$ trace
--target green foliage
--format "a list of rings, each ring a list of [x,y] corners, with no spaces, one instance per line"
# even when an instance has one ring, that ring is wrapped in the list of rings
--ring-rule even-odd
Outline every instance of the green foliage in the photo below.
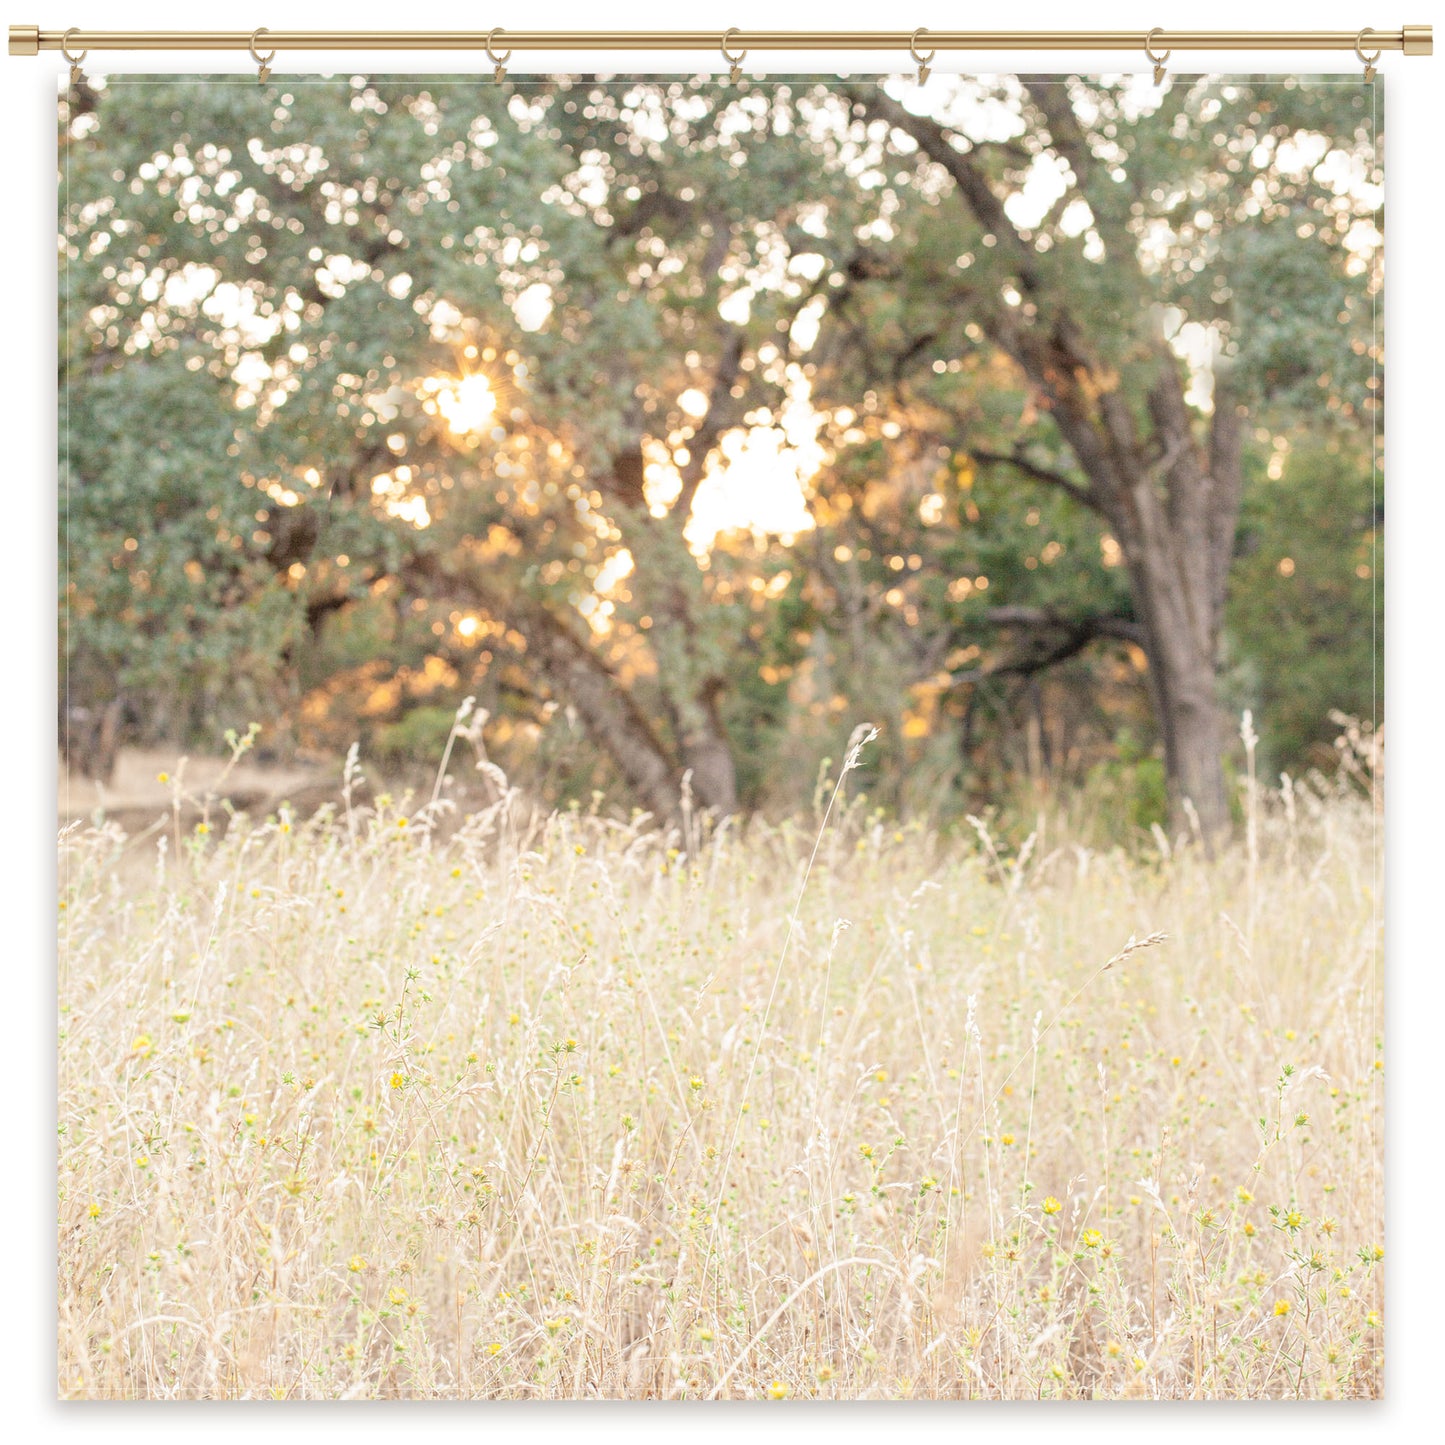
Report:
[[[413,708],[398,722],[384,726],[377,731],[375,746],[379,760],[386,764],[408,768],[436,768],[439,764],[454,722],[455,712],[450,708],[421,705]]]
[[[1261,732],[1263,776],[1315,766],[1332,767],[1337,726],[1328,715],[1334,709],[1367,719],[1376,716],[1382,679],[1383,601],[1382,491],[1371,475],[1377,463],[1363,447],[1347,438],[1305,438],[1280,457],[1283,464],[1273,479],[1261,469],[1248,493],[1228,614],[1231,653],[1238,662],[1226,681],[1232,702],[1267,720]]]
[[[1142,751],[1132,735],[1126,732],[1117,738],[1117,756],[1100,762],[1090,770],[1083,791],[1082,811],[1088,816],[1107,821],[1118,831],[1110,841],[1131,841],[1131,832],[1167,824],[1168,802],[1165,774],[1161,760]]]
[[[504,764],[532,766],[553,798],[616,784],[582,691],[545,645],[551,627],[582,643],[651,737],[676,757],[689,737],[719,722],[747,805],[802,798],[818,752],[861,716],[882,726],[876,793],[895,806],[917,792],[967,805],[1037,765],[1030,726],[1058,739],[1043,766],[1076,782],[1109,755],[1123,726],[1142,739],[1124,791],[1131,817],[1151,817],[1142,680],[1114,643],[1091,643],[1042,689],[1027,670],[1031,644],[999,610],[1132,620],[1131,588],[1097,516],[1048,478],[1079,480],[1056,426],[986,321],[1019,304],[1012,259],[950,199],[938,166],[856,110],[860,89],[797,81],[727,88],[663,82],[299,79],[264,88],[245,78],[174,78],[97,91],[93,108],[62,112],[62,648],[72,699],[91,709],[125,693],[151,737],[212,745],[220,720],[255,715],[283,737],[341,749],[355,736],[395,757],[429,750],[456,701],[472,694],[492,713]],[[1065,296],[1140,411],[1142,366],[1162,331],[1214,327],[1241,395],[1289,437],[1318,429],[1325,408],[1342,447],[1369,413],[1367,210],[1336,181],[1370,174],[1372,137],[1355,91],[1281,81],[1176,83],[1145,107],[1127,84],[1037,80],[977,88],[967,145],[1001,198],[1018,201],[1032,172],[1057,165],[1041,106],[1063,94],[1084,122],[1092,157],[1048,212],[1023,228],[1043,300]],[[1230,635],[1234,673],[1281,765],[1308,753],[1333,705],[1362,709],[1366,659],[1354,632],[1332,639],[1324,623],[1364,604],[1325,554],[1360,542],[1318,524],[1345,482],[1327,467],[1302,468],[1282,509],[1262,473],[1252,477]],[[704,557],[685,538],[686,501],[670,507],[643,483],[671,462],[690,500],[722,438],[739,428],[775,425],[801,397],[814,409],[821,457],[808,497],[816,529],[795,539],[723,533]],[[471,428],[448,426],[436,388],[481,374],[496,410]],[[1293,592],[1254,563],[1287,544],[1298,547]],[[1303,598],[1283,628],[1258,620]]]
[[[254,512],[255,497],[237,485],[229,455],[239,450],[242,431],[223,394],[174,356],[107,374],[71,389],[61,473],[63,582],[61,646],[75,696],[139,690],[155,698],[180,736],[198,733],[213,747],[218,733],[211,717],[277,712],[281,659],[296,635],[297,616],[291,599],[267,564]]]

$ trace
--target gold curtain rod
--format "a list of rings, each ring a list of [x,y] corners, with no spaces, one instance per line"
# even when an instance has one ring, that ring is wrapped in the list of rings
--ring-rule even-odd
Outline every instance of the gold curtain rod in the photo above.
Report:
[[[751,31],[566,31],[496,30],[488,31],[172,31],[49,30],[23,25],[9,27],[9,54],[36,55],[42,50],[103,51],[249,51],[258,35],[266,51],[360,50],[385,51],[486,50],[489,38],[497,47],[521,51],[719,51],[724,42],[735,51],[904,51],[916,40],[932,50],[959,51],[1143,50],[1149,44],[1160,50],[1356,51],[1358,46],[1413,55],[1433,54],[1433,33],[1430,25],[1356,31],[1207,31],[1160,29],[1149,31],[864,31],[857,32]]]

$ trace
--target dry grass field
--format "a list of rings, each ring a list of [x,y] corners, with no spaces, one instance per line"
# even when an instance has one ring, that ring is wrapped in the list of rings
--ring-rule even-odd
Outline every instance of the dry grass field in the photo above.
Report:
[[[1090,851],[1047,827],[1009,848],[982,824],[947,835],[880,816],[835,769],[814,816],[783,825],[687,823],[669,835],[582,811],[537,815],[515,791],[465,820],[421,799],[346,800],[311,817],[174,819],[138,844],[104,821],[70,826],[60,840],[58,1390],[66,1397],[1370,1398],[1382,1393],[1382,973],[1378,808],[1370,739],[1354,732],[1340,780],[1245,791],[1246,825],[1219,855],[1159,836],[1131,851]]]

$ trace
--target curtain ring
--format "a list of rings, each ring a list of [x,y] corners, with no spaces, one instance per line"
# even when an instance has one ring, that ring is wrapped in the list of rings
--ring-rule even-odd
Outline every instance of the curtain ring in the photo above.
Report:
[[[732,27],[727,30],[722,39],[721,48],[723,58],[730,64],[729,77],[731,83],[736,84],[740,80],[742,73],[741,66],[746,59],[748,53],[745,49],[735,56],[729,52],[728,46],[729,40],[733,35],[740,33],[736,27]]]
[[[258,85],[264,85],[270,77],[271,63],[276,57],[277,51],[274,49],[264,56],[258,53],[257,46],[257,40],[261,35],[269,33],[266,27],[260,27],[253,32],[249,44],[249,50],[252,57],[259,67],[258,76]]]
[[[1362,48],[1365,37],[1374,33],[1372,29],[1367,27],[1359,32],[1355,46],[1355,53],[1364,65],[1364,78],[1367,83],[1374,80],[1376,73],[1376,63],[1380,58],[1382,53],[1378,48],[1372,56],[1366,55]]]
[[[917,82],[920,86],[925,85],[929,77],[931,62],[936,58],[937,50],[931,50],[926,56],[922,56],[918,53],[917,44],[919,37],[927,33],[926,28],[920,28],[912,34],[909,47],[911,57],[918,66]]]
[[[510,49],[499,57],[493,50],[493,42],[499,34],[503,33],[500,27],[496,27],[489,33],[486,43],[485,50],[494,67],[494,81],[500,83],[504,81],[506,76],[506,65],[513,53]]]
[[[1153,83],[1157,86],[1162,84],[1165,73],[1165,62],[1172,56],[1172,50],[1167,50],[1161,55],[1154,54],[1152,47],[1154,37],[1161,32],[1161,27],[1155,27],[1146,36],[1144,48],[1146,55],[1153,65]]]
[[[78,33],[78,27],[72,27],[66,31],[61,43],[60,50],[62,56],[69,64],[70,68],[69,83],[73,86],[79,85],[84,78],[81,71],[81,65],[88,55],[88,51],[83,51],[77,56],[71,54],[67,48],[71,35]]]
[[[1155,68],[1155,85],[1162,85],[1165,80],[1165,62],[1174,51],[1166,51],[1161,55],[1156,55],[1152,48],[1155,41],[1155,36],[1159,34],[1160,27],[1156,25],[1144,38],[1144,55],[1147,55]]]

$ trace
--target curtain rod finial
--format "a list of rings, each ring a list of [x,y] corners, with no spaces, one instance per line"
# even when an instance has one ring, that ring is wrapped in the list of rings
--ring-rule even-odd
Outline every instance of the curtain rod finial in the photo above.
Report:
[[[1428,25],[1402,27],[1402,48],[1405,55],[1433,55],[1433,27]]]
[[[11,25],[9,29],[9,40],[8,53],[13,56],[34,56],[39,54],[39,27],[35,25]]]

